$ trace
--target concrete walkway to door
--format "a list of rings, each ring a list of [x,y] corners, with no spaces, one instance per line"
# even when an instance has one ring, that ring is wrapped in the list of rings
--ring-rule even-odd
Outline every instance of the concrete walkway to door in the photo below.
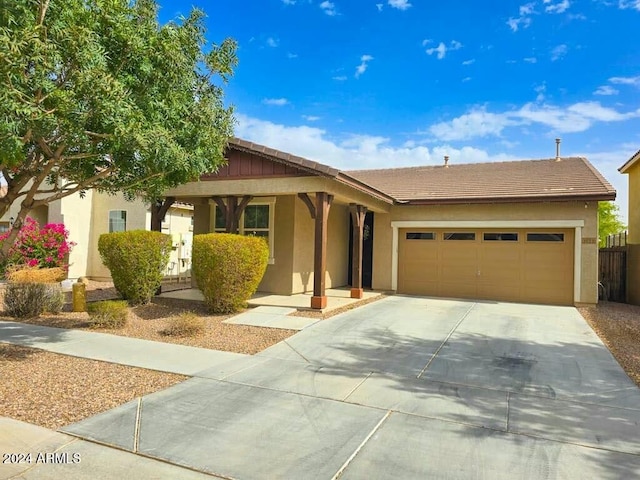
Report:
[[[238,479],[305,478],[323,479],[390,478],[481,478],[504,479],[558,478],[640,478],[640,390],[632,383],[575,308],[394,296],[319,322],[263,352],[206,368],[187,381],[62,429],[65,433],[209,474]]]

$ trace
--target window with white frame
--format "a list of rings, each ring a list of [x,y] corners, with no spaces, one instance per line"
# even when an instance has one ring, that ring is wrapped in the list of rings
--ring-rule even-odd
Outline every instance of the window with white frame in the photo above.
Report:
[[[269,264],[275,263],[274,254],[274,221],[275,197],[255,199],[247,205],[240,219],[238,228],[241,235],[251,235],[265,238],[269,246]],[[215,204],[214,213],[214,217],[212,223],[214,232],[221,233],[225,233],[225,219],[219,207]]]
[[[8,231],[10,228],[10,222],[0,222],[0,233],[4,233]]]
[[[109,233],[116,232],[126,231],[126,222],[127,212],[124,210],[110,210],[109,213]]]

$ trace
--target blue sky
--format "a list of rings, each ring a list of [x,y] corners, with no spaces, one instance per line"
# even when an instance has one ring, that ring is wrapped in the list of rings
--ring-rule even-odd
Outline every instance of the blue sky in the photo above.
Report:
[[[452,163],[547,158],[555,155],[555,137],[562,138],[561,155],[585,155],[618,190],[618,202],[626,220],[627,178],[616,171],[640,146],[640,38],[636,32],[640,21],[640,0],[538,0],[529,2],[452,0],[443,3],[432,0],[220,0],[213,2],[198,0],[192,4],[207,12],[208,39],[216,43],[229,36],[238,41],[239,66],[225,90],[227,102],[235,106],[237,136],[344,169],[381,168],[442,163],[443,155],[450,155]],[[162,22],[187,13],[183,2],[160,0]]]

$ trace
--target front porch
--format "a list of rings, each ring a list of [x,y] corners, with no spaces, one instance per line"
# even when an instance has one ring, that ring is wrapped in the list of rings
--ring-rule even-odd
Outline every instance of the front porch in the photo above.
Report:
[[[293,308],[299,310],[308,310],[319,311],[323,313],[327,313],[343,307],[353,305],[359,302],[380,296],[383,292],[375,291],[364,291],[361,299],[351,297],[351,290],[348,288],[330,288],[325,290],[327,300],[325,308],[319,309],[312,309],[310,306],[313,292],[304,293],[289,295],[279,295],[261,292],[257,292],[248,302],[250,308],[261,306],[271,306]],[[201,291],[195,288],[185,289],[162,293],[158,296],[161,298],[169,298],[190,301],[204,301]]]
[[[365,230],[368,215],[389,213],[393,199],[330,167],[251,143],[235,139],[230,142],[227,153],[228,163],[218,171],[201,177],[200,182],[190,182],[170,190],[167,194],[179,201],[194,205],[194,235],[214,232],[261,236],[269,244],[269,263],[258,290],[263,293],[260,305],[282,305],[325,311],[348,305],[347,300],[357,301],[366,297],[363,289],[371,284],[372,270],[372,222]],[[368,267],[364,273],[368,283],[363,284],[363,263]],[[352,289],[342,290],[348,284]],[[197,287],[192,278],[192,287]]]

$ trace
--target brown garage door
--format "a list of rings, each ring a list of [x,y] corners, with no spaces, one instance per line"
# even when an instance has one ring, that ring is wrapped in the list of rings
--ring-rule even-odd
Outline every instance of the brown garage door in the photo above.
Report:
[[[500,300],[507,301],[571,305],[573,300],[574,229],[453,229],[399,229],[398,292],[407,294]]]

